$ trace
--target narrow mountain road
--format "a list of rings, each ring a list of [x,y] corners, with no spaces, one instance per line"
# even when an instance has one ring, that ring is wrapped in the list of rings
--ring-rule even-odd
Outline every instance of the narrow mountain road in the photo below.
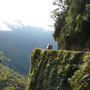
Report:
[[[82,53],[90,53],[90,51],[86,50],[88,51],[81,51],[69,50],[60,50],[48,49],[43,49],[41,50],[50,51],[60,51],[65,52],[69,52]]]

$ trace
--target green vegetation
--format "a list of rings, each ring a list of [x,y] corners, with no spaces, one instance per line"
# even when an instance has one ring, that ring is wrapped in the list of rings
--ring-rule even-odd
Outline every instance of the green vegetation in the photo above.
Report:
[[[27,79],[25,76],[18,74],[20,73],[15,72],[7,67],[8,66],[2,66],[4,65],[0,64],[0,90],[25,90]]]
[[[26,81],[27,81],[26,77],[22,76],[21,75],[16,73],[4,66],[3,67],[0,63],[0,89],[5,90],[25,90],[25,86],[26,88],[26,90],[90,90],[90,46],[90,4],[90,0],[55,0],[53,4],[59,6],[53,11],[53,15],[52,16],[55,20],[55,25],[54,23],[55,30],[53,34],[54,39],[58,42],[58,49],[62,49],[60,50],[47,50],[36,48],[33,51],[31,57],[31,66],[28,80],[27,87],[26,86]],[[20,62],[20,64],[24,65]],[[1,60],[3,59],[2,57]]]
[[[12,59],[10,59],[3,55],[5,54],[2,52],[0,52],[0,63],[4,60],[12,61],[10,60]]]
[[[59,50],[45,50],[37,48],[33,50],[31,58],[31,68],[28,82],[26,90],[89,90],[90,88],[90,52],[75,51]]]
[[[90,50],[90,25],[89,27],[90,23],[90,0],[55,0],[55,2],[53,4],[58,6],[58,8],[53,11],[53,17],[55,20],[55,25],[54,23],[55,30],[53,34],[53,36],[56,42],[57,41],[58,41],[58,45],[59,49],[76,50],[81,50],[87,48],[89,48]]]
[[[74,75],[70,78],[69,77],[69,81],[71,85],[74,90],[90,90],[90,53],[88,54],[87,54],[84,56],[82,61],[83,63],[78,66],[79,68],[79,70],[75,71]]]
[[[54,40],[58,42],[58,49],[62,49],[60,50],[45,50],[39,49],[37,48],[33,50],[31,58],[31,68],[29,76],[28,84],[27,85],[26,90],[90,90],[90,51],[89,53],[90,47],[90,0],[55,0],[53,4],[59,6],[51,13],[53,13],[52,18],[54,18],[55,22],[54,26],[55,28],[55,30],[53,34]]]

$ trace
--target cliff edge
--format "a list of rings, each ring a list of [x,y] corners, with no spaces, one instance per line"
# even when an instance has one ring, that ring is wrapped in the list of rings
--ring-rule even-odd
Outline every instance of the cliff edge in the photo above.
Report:
[[[33,50],[31,58],[31,69],[30,71],[28,84],[26,90],[90,90],[90,49],[90,0],[54,0],[53,4],[58,6],[57,7],[54,11],[51,12],[53,13],[52,17],[53,17],[55,21],[54,25],[54,29],[55,29],[53,34],[54,40],[58,42],[58,49],[60,50],[49,50],[39,49],[37,48]],[[85,51],[86,50],[88,51]]]
[[[59,50],[47,50],[36,48],[35,48],[32,53],[31,58],[31,68],[29,76],[28,84],[26,90],[90,90],[90,52],[88,51],[75,51]]]

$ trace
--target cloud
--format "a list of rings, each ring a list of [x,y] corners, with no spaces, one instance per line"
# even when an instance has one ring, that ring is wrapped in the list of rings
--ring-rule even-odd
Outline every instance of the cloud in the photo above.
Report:
[[[4,22],[6,21],[0,22],[0,31],[11,31],[24,30],[42,30],[44,32],[52,32],[54,29],[51,27],[44,28],[42,27],[38,27],[27,25],[25,25],[20,21],[17,20],[12,23]]]
[[[21,21],[15,20],[16,21],[9,23],[11,22],[6,22],[4,21],[0,22],[1,23],[0,26],[0,30],[3,31],[8,31],[19,30],[21,28],[26,27]]]
[[[0,31],[12,31],[12,29],[7,26],[7,25],[2,22],[0,22]]]
[[[54,0],[0,0],[0,20],[6,21],[6,22],[10,23],[16,21],[14,20],[19,20],[23,22],[24,25],[35,26],[47,28],[49,26],[47,25],[52,25],[53,23],[52,19],[50,19],[50,12],[53,8],[52,3]]]

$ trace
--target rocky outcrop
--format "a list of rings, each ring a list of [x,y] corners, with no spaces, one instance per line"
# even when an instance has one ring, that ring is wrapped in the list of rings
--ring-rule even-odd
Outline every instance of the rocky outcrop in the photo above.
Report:
[[[31,67],[30,71],[29,78],[26,90],[90,90],[90,52],[86,51],[74,51],[58,50],[47,50],[36,48],[35,48],[32,53],[31,58]]]

